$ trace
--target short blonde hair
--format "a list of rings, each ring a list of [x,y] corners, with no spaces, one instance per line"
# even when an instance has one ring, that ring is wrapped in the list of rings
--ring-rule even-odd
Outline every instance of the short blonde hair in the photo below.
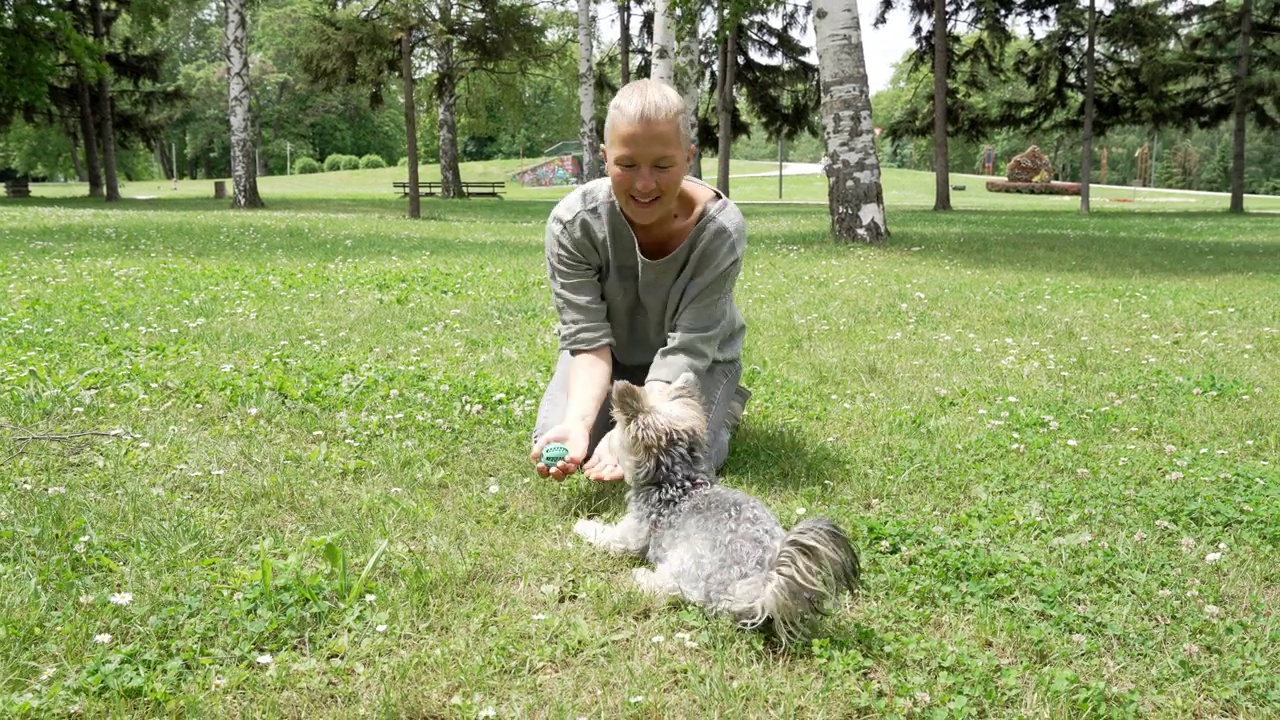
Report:
[[[681,142],[686,147],[692,143],[692,134],[689,119],[689,114],[683,99],[673,87],[661,81],[646,78],[630,82],[619,90],[609,104],[604,126],[604,138],[606,142],[613,124],[619,122],[647,122],[676,121],[680,129]]]

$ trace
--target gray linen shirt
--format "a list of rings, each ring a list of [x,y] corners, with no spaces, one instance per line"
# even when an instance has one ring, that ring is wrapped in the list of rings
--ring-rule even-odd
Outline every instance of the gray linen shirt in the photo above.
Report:
[[[746,328],[732,295],[741,267],[747,236],[744,219],[736,205],[716,189],[692,177],[687,178],[716,191],[687,239],[670,255],[657,261],[642,257],[634,234],[618,206],[607,176],[580,186],[557,204],[547,222],[545,238],[546,263],[554,305],[559,317],[558,334],[562,351],[590,350],[609,345],[616,360],[625,365],[651,365],[646,380],[672,382],[686,369],[701,377],[711,362],[739,361]]]

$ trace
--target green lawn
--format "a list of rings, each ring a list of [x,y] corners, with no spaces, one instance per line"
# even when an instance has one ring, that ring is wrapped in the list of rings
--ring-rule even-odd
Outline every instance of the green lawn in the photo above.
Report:
[[[629,588],[629,562],[585,547],[569,530],[585,513],[618,514],[623,487],[538,480],[526,460],[527,436],[556,352],[540,244],[548,203],[531,198],[423,203],[423,221],[405,220],[388,171],[364,184],[322,176],[262,179],[269,210],[239,214],[201,196],[207,183],[184,185],[177,199],[129,200],[116,209],[83,199],[0,200],[0,422],[28,430],[0,429],[0,715],[357,717],[666,717],[1268,717],[1280,703],[1280,425],[1280,239],[1276,217],[1211,211],[1140,213],[1119,202],[1093,217],[1045,210],[1053,199],[957,194],[958,213],[919,211],[930,177],[889,172],[891,243],[879,249],[831,245],[824,206],[745,205],[752,237],[737,296],[750,326],[744,383],[754,392],[723,477],[763,498],[789,526],[799,517],[830,517],[849,529],[863,555],[865,591],[826,621],[822,638],[789,652],[691,609],[657,606]],[[112,433],[64,442],[19,440],[26,434]],[[767,179],[734,181],[744,195],[769,192]]]
[[[406,168],[386,168],[290,176],[266,176],[258,179],[261,194],[270,208],[299,199],[379,200],[378,205],[403,211],[408,205],[393,188],[392,182],[408,180]],[[1098,187],[1091,193],[1095,211],[1139,211],[1154,212],[1227,209],[1230,200],[1226,194],[1201,194],[1147,189]],[[968,175],[952,175],[952,184],[965,186],[965,190],[951,192],[955,209],[1046,210],[1050,211],[1078,209],[1079,197],[1014,195],[987,192],[984,178]],[[523,165],[518,159],[461,164],[463,180],[507,181],[505,198],[554,202],[569,192],[570,187],[527,188],[512,182],[509,176]],[[897,209],[932,209],[934,201],[934,176],[930,173],[886,168],[883,175],[887,200]],[[210,208],[223,207],[222,201],[213,201],[213,180],[181,180],[176,191],[168,181],[127,183],[121,192],[125,198],[170,199],[210,199]],[[816,173],[807,175],[784,175],[782,185],[782,201],[827,204],[826,178]],[[730,191],[735,200],[755,202],[780,200],[777,175],[770,177],[731,177]],[[78,183],[32,185],[36,197],[62,198],[87,195],[87,185]],[[731,175],[776,171],[776,163],[753,161],[733,161]],[[1280,197],[1246,198],[1246,209],[1280,211]],[[420,179],[439,181],[439,166],[431,165],[421,167]],[[716,165],[714,158],[703,161],[708,181],[715,183]],[[542,158],[524,161],[523,166],[532,166]]]

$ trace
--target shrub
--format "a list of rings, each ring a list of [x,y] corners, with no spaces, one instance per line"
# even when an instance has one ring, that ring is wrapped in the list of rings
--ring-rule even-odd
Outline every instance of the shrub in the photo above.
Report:
[[[360,158],[359,165],[360,169],[373,169],[384,168],[387,166],[385,161],[381,156],[374,154],[368,154]]]
[[[319,173],[322,169],[320,163],[312,158],[304,156],[295,159],[293,169],[294,174],[306,174]]]
[[[358,157],[351,155],[343,155],[341,162],[341,170],[355,170],[360,168],[360,160]]]
[[[342,166],[345,155],[339,153],[335,153],[326,157],[324,164],[324,170],[327,172],[333,172],[343,170]]]
[[[403,168],[407,168],[408,164],[408,159],[406,155],[405,157],[401,157],[397,163],[397,167]]]

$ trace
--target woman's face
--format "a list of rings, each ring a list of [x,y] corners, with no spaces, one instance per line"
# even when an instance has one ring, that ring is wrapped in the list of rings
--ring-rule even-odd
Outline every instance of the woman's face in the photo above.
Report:
[[[677,120],[647,122],[618,122],[612,126],[604,145],[605,165],[615,195],[624,214],[636,225],[648,225],[673,218],[683,178],[687,175],[692,158],[692,147],[683,145]]]

